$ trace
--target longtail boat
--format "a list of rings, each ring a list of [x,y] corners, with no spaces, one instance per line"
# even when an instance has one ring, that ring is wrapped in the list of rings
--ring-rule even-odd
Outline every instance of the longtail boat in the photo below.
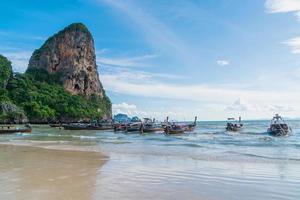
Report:
[[[114,129],[114,131],[126,131],[127,124],[125,123],[114,123],[113,127]]]
[[[8,125],[2,125],[4,126],[0,126],[0,134],[6,134],[21,133],[31,133],[32,131],[32,129],[30,125],[25,125],[25,127],[23,128],[19,128],[14,126]]]
[[[142,122],[133,122],[135,123],[130,123],[126,125],[126,127],[125,131],[128,132],[139,132],[141,131],[142,123]]]
[[[128,122],[126,125],[125,132],[139,132],[141,131],[142,123],[141,119],[139,119],[139,118],[135,116],[135,117],[132,118],[129,124]]]
[[[142,133],[158,132],[160,132],[164,131],[164,129],[162,125],[163,124],[159,124],[155,122],[155,119],[151,120],[153,119],[148,118],[144,118],[144,122],[142,123],[141,132]]]
[[[189,124],[185,125],[185,131],[191,132],[195,130],[197,123],[197,116],[195,116],[194,122],[191,124]]]
[[[271,121],[271,123],[267,131],[270,135],[275,136],[286,136],[292,132],[292,130],[284,120],[282,117],[277,114],[276,114]]]
[[[164,122],[164,132],[167,134],[184,134],[185,132],[189,132],[194,131],[196,127],[197,117],[195,117],[195,119],[193,123],[191,124],[177,124],[175,123],[171,124],[168,122],[169,118],[168,116],[165,124]]]
[[[226,129],[227,131],[236,132],[240,131],[243,127],[243,124],[241,120],[241,118],[240,116],[238,121],[235,120],[235,118],[228,118],[227,120],[227,124]]]
[[[57,128],[62,127],[62,124],[49,124],[49,126],[53,128]]]
[[[187,127],[176,124],[173,124],[171,125],[167,125],[164,130],[166,134],[170,135],[173,134],[181,134],[185,133],[186,129],[186,128]]]

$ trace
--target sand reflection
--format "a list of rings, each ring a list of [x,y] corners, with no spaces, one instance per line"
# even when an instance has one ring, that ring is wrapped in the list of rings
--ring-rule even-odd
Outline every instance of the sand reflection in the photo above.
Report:
[[[0,145],[0,184],[1,188],[0,199],[40,199],[47,200],[70,199],[74,200],[92,199],[95,192],[96,179],[101,167],[104,163],[106,158],[99,153],[93,152],[70,151],[56,150],[51,150],[31,147],[27,147],[4,145]]]

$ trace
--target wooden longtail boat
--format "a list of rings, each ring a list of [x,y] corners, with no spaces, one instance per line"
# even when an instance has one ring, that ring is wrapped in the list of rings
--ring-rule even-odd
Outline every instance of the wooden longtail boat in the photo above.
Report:
[[[194,131],[196,127],[197,117],[195,117],[194,123],[190,124],[174,124],[176,123],[170,124],[168,121],[169,118],[167,117],[166,123],[164,125],[164,132],[167,134],[184,134],[185,132],[189,132]]]
[[[172,124],[174,125],[167,125],[164,130],[166,134],[171,135],[177,134],[181,134],[185,133],[186,129],[184,126],[179,126],[181,125]]]
[[[235,120],[235,118],[228,118],[227,123],[226,129],[227,131],[236,132],[240,131],[243,127],[242,120],[241,122],[241,118],[240,116],[238,121]]]
[[[125,123],[116,123],[113,125],[114,131],[126,131],[126,128],[127,124]]]
[[[282,117],[277,114],[276,114],[271,121],[270,127],[269,127],[267,131],[270,135],[275,136],[285,136],[289,135],[292,131],[292,130],[288,125],[283,119]]]
[[[0,126],[0,134],[6,134],[21,133],[31,133],[32,131],[32,129],[30,125],[27,125],[23,128],[19,128],[14,126],[8,125],[6,126]]]
[[[158,132],[160,132],[164,131],[164,129],[161,124],[155,123],[155,119],[151,120],[150,118],[144,118],[144,122],[142,123],[141,132],[142,133]]]
[[[142,125],[142,121],[136,116],[132,118],[130,122],[131,123],[127,123],[125,128],[125,132],[140,132],[141,130]]]
[[[62,124],[49,124],[49,126],[55,128],[62,127]]]
[[[124,131],[129,132],[140,132],[142,127],[142,122],[133,122],[135,123],[130,123],[126,125],[126,130]]]
[[[164,131],[164,128],[160,127],[142,127],[144,128],[140,131],[143,133],[160,132]]]
[[[197,117],[196,115],[194,122],[195,123],[185,125],[185,131],[191,132],[195,130],[197,123]]]

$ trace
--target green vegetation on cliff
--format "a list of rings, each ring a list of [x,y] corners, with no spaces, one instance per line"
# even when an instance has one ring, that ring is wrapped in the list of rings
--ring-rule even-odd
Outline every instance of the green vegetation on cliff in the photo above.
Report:
[[[30,69],[25,73],[12,75],[11,66],[10,62],[5,57],[1,56],[0,59],[0,84],[4,87],[0,87],[0,103],[5,102],[9,102],[17,106],[18,115],[23,115],[20,112],[24,111],[30,122],[42,123],[43,122],[60,120],[65,121],[69,121],[87,118],[101,118],[109,113],[111,108],[111,103],[109,99],[105,94],[103,98],[95,95],[88,98],[80,95],[73,95],[65,91],[59,80],[60,73],[54,74],[50,74],[46,71],[41,69]],[[1,112],[1,108],[0,107],[0,120],[6,117]],[[9,117],[14,119],[14,115]]]
[[[0,56],[0,89],[1,93],[0,95],[2,94],[3,90],[6,86],[6,85],[8,81],[10,77],[11,79],[12,73],[12,69],[11,62],[5,57],[1,55]]]

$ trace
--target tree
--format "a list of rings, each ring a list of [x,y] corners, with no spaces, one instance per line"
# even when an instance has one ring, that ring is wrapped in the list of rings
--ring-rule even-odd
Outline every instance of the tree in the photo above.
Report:
[[[8,81],[12,76],[12,69],[11,62],[5,57],[1,55],[0,56],[0,88],[5,89]]]

